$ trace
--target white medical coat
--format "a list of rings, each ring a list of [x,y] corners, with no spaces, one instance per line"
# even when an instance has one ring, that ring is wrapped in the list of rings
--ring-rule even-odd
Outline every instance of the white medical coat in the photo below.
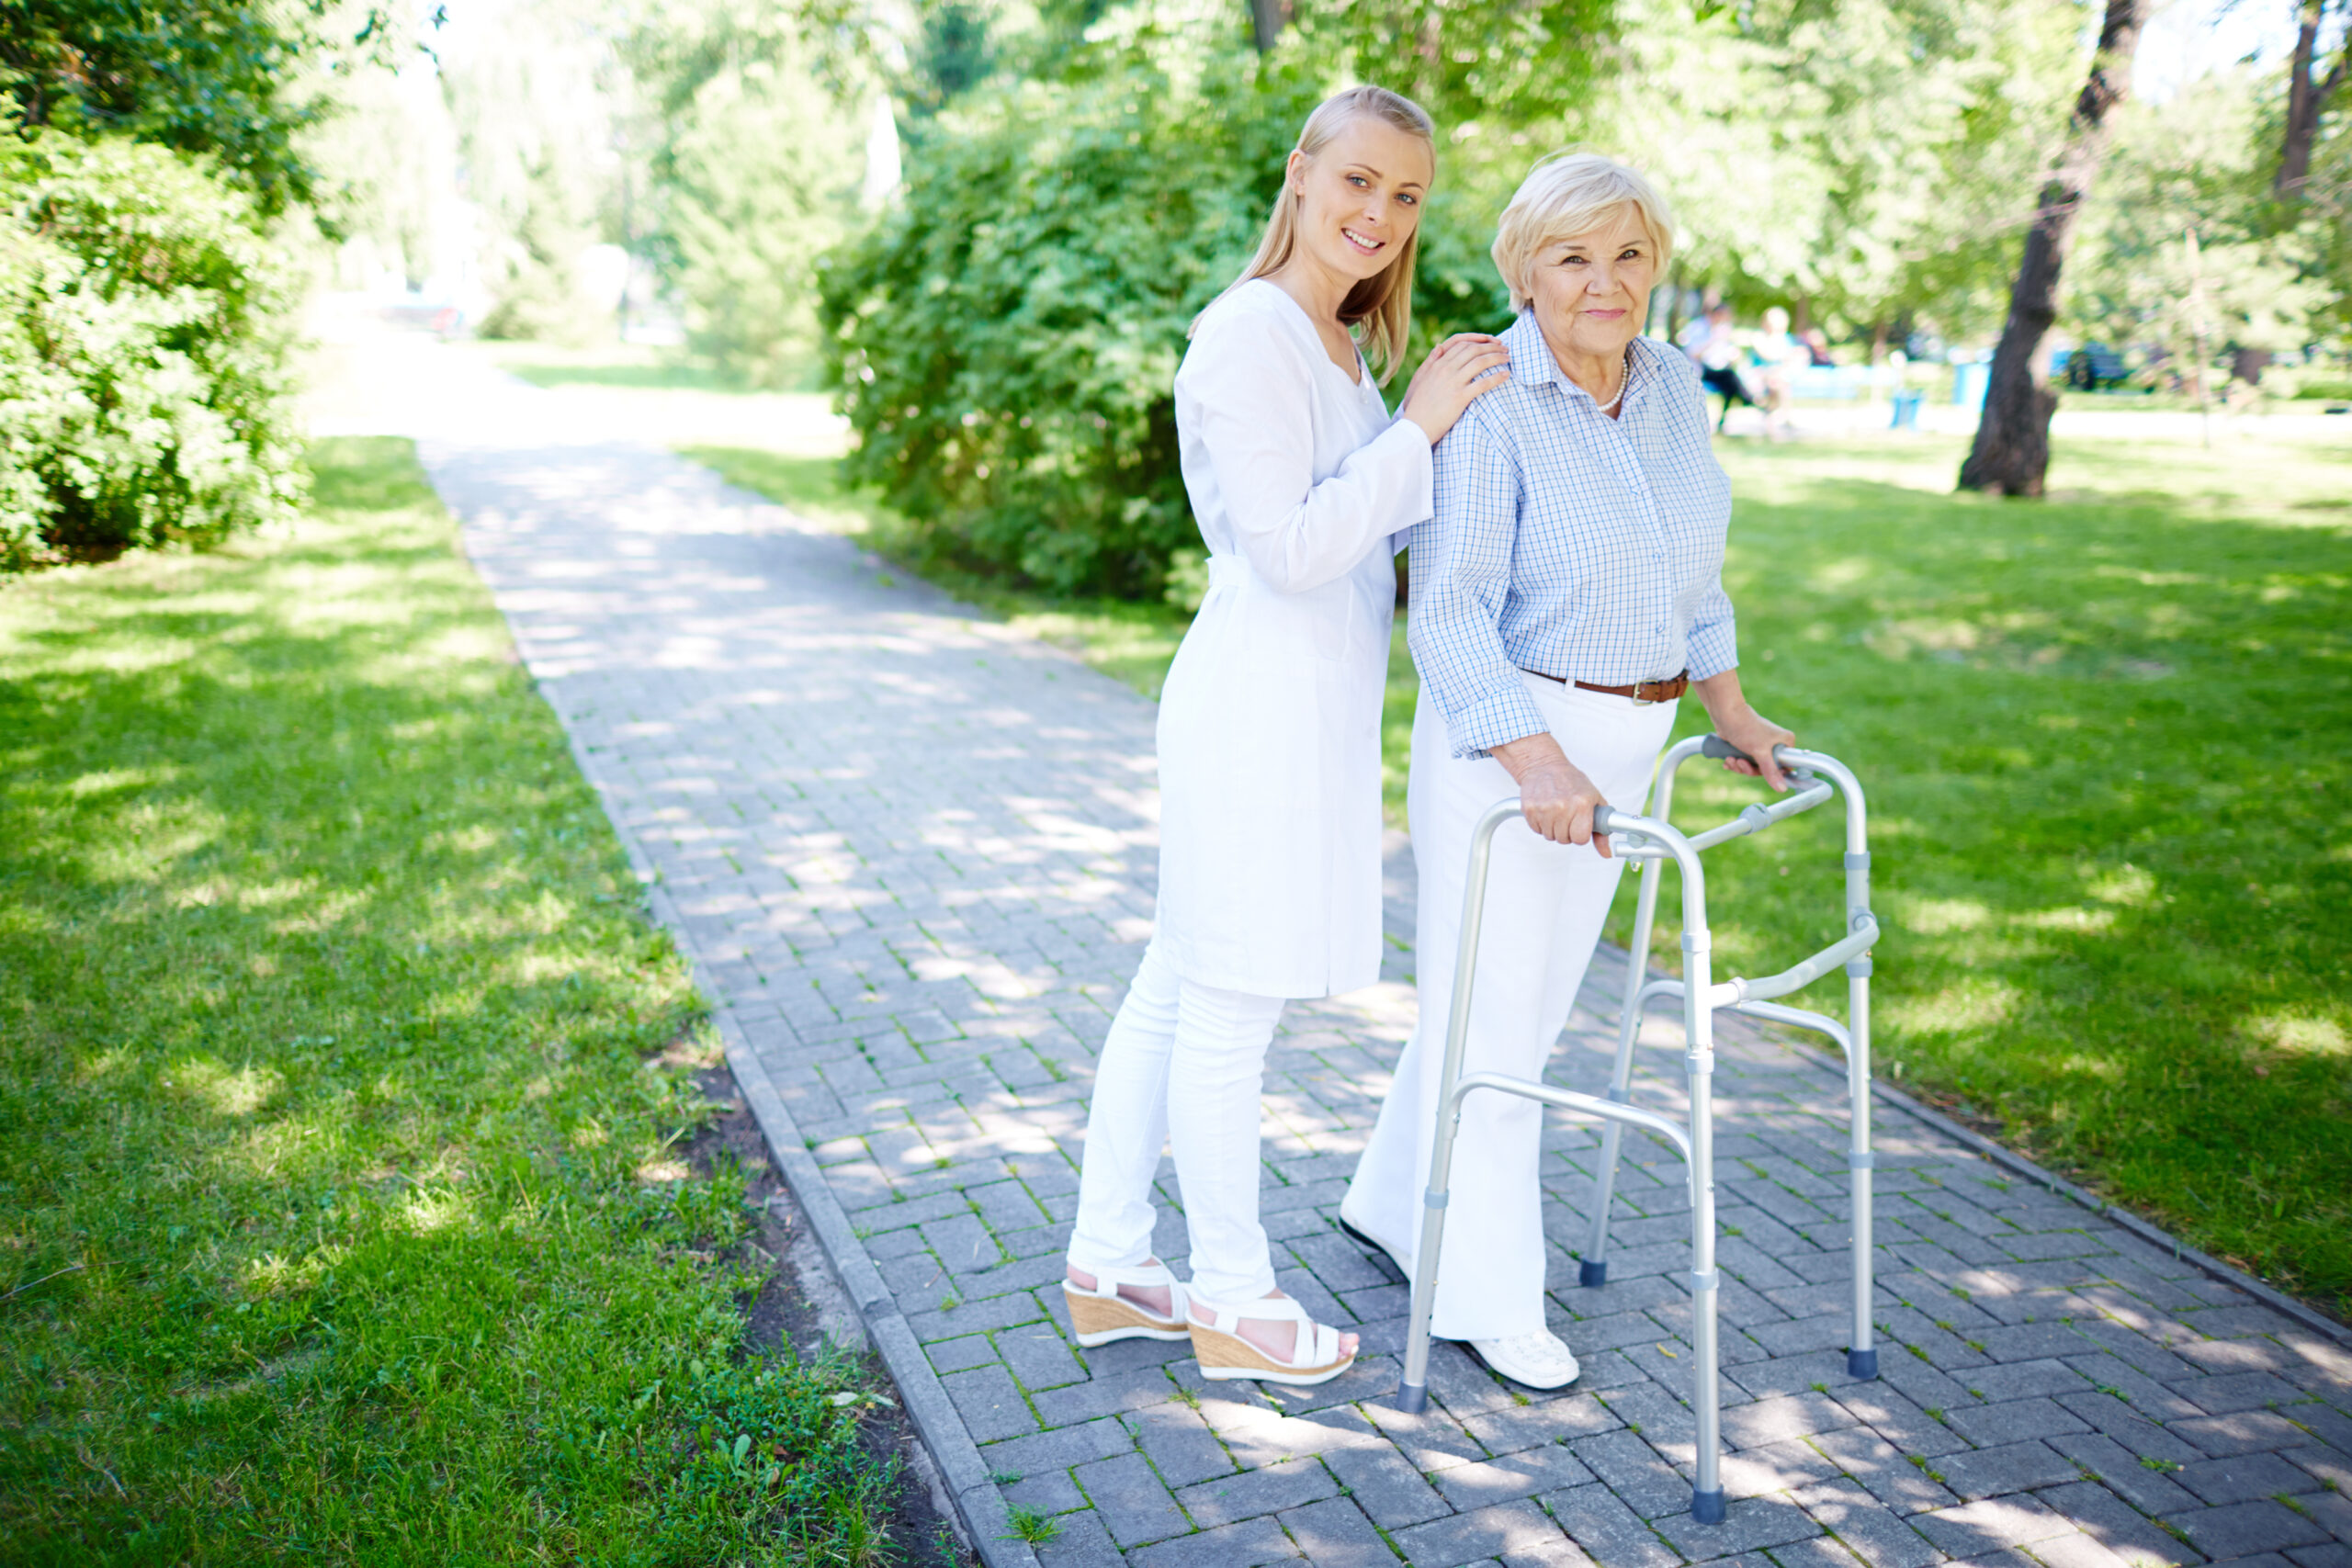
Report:
[[[1182,471],[1209,558],[1209,590],[1164,683],[1158,726],[1162,836],[1156,942],[1179,976],[1196,984],[1266,996],[1309,998],[1359,988],[1377,979],[1381,937],[1381,713],[1395,605],[1394,554],[1404,532],[1431,514],[1432,453],[1424,432],[1390,415],[1366,367],[1353,379],[1330,360],[1306,312],[1276,286],[1261,278],[1223,296],[1202,318],[1174,383]]]

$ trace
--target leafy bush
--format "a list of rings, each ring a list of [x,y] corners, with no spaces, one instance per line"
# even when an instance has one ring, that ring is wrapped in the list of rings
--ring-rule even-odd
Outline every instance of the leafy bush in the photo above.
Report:
[[[1179,472],[1171,385],[1192,318],[1230,281],[1252,252],[1298,130],[1326,85],[1288,56],[1271,65],[1242,51],[1194,52],[1195,73],[1168,68],[1169,39],[1148,34],[1080,56],[1057,82],[1034,82],[936,120],[910,150],[904,197],[872,231],[833,254],[820,270],[823,344],[859,443],[847,466],[854,481],[878,485],[929,563],[1012,576],[1049,591],[1156,597],[1166,589],[1172,559],[1198,543]],[[1508,300],[1485,257],[1486,224],[1460,225],[1442,197],[1425,220],[1417,335],[1508,321]]]
[[[0,570],[18,570],[49,559],[107,559],[128,548],[179,540],[202,542],[290,513],[302,493],[299,455],[288,423],[287,335],[293,297],[283,267],[254,226],[251,204],[184,153],[113,138],[85,143],[47,132],[27,141],[0,136]]]
[[[1247,260],[1298,125],[1318,96],[1313,84],[1229,56],[1215,59],[1196,84],[1179,85],[1138,45],[1114,57],[1101,74],[1073,82],[1025,85],[969,113],[946,116],[910,152],[904,200],[821,270],[820,326],[860,445],[849,462],[854,479],[877,483],[917,530],[922,551],[967,568],[1013,573],[1052,590],[1154,593],[1170,552],[1193,537],[1177,466],[1171,383],[1190,321]]]

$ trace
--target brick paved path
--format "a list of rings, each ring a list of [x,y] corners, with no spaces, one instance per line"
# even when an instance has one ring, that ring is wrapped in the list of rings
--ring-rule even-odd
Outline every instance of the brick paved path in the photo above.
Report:
[[[508,451],[430,442],[425,455],[528,659],[622,827],[660,872],[718,1004],[756,1047],[1008,1503],[1057,1518],[1044,1563],[1234,1567],[1301,1556],[1321,1564],[1560,1563],[1651,1568],[1725,1557],[1757,1568],[1916,1568],[1941,1560],[2059,1568],[2245,1560],[2276,1568],[2352,1568],[2352,1354],[1892,1107],[1879,1113],[1881,1381],[1847,1379],[1841,1078],[1752,1036],[1725,1041],[1719,1109],[1729,1522],[1710,1529],[1689,1521],[1684,1191],[1664,1147],[1634,1145],[1606,1291],[1578,1292],[1570,1258],[1596,1136],[1562,1120],[1548,1136],[1554,1318],[1587,1367],[1573,1393],[1531,1400],[1441,1348],[1429,1416],[1389,1411],[1406,1294],[1390,1269],[1337,1235],[1332,1216],[1412,1012],[1403,942],[1380,987],[1289,1012],[1268,1082],[1265,1207],[1283,1283],[1325,1318],[1358,1326],[1372,1352],[1337,1383],[1296,1393],[1200,1382],[1182,1348],[1131,1343],[1083,1353],[1068,1343],[1057,1280],[1094,1053],[1148,931],[1154,845],[1150,705],[1058,653],[991,625],[668,457],[587,446]],[[1555,1077],[1590,1089],[1602,1082],[1608,1000],[1589,992]],[[1657,1051],[1636,1093],[1672,1104],[1674,1054]],[[1390,930],[1410,931],[1400,862]],[[991,1540],[991,1561],[1025,1561],[1026,1547]],[[1159,1244],[1181,1259],[1180,1223]]]

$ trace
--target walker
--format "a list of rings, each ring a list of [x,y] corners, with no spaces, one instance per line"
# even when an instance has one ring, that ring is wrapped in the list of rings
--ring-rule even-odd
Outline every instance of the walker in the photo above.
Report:
[[[1773,754],[1796,786],[1779,801],[1747,806],[1734,819],[1691,836],[1668,825],[1673,784],[1679,765],[1695,756],[1747,758],[1712,733],[1679,741],[1662,757],[1654,817],[1599,809],[1593,831],[1611,835],[1616,854],[1642,863],[1618,1046],[1606,1096],[1594,1096],[1498,1074],[1462,1075],[1492,836],[1498,826],[1521,814],[1516,796],[1498,801],[1479,818],[1473,839],[1448,1033],[1442,1067],[1431,1171],[1413,1280],[1410,1325],[1396,1408],[1415,1415],[1427,1409],[1430,1318],[1461,1101],[1474,1090],[1489,1089],[1597,1117],[1607,1122],[1589,1243],[1580,1262],[1580,1286],[1605,1286],[1608,1218],[1624,1126],[1644,1127],[1674,1144],[1685,1159],[1690,1187],[1696,1470],[1691,1515],[1701,1524],[1719,1523],[1726,1513],[1721,1479],[1718,1314],[1712,1135],[1713,1014],[1718,1008],[1826,1034],[1846,1053],[1850,1119],[1848,1161],[1852,1203],[1853,1327],[1847,1369],[1854,1379],[1874,1379],[1878,1371],[1871,1325],[1871,1156],[1869,1141],[1869,953],[1881,931],[1870,909],[1865,803],[1860,784],[1842,762],[1822,753],[1782,745]],[[1753,834],[1826,801],[1835,793],[1845,797],[1847,936],[1782,973],[1761,979],[1713,982],[1701,852]],[[1630,1104],[1632,1057],[1644,1011],[1654,999],[1670,997],[1683,1001],[1689,1103],[1688,1123]],[[1663,863],[1670,858],[1681,875],[1685,979],[1645,978]],[[1850,1024],[1771,1000],[1796,992],[1841,964],[1849,976]]]

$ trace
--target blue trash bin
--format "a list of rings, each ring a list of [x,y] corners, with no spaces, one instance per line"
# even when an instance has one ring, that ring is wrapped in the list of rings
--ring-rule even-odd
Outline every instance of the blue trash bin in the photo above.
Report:
[[[1895,390],[1893,397],[1892,430],[1918,429],[1918,415],[1924,398],[1920,391],[1906,389]]]
[[[1989,361],[1954,365],[1953,405],[1958,408],[1975,411],[1983,409],[1989,388],[1991,367]]]

